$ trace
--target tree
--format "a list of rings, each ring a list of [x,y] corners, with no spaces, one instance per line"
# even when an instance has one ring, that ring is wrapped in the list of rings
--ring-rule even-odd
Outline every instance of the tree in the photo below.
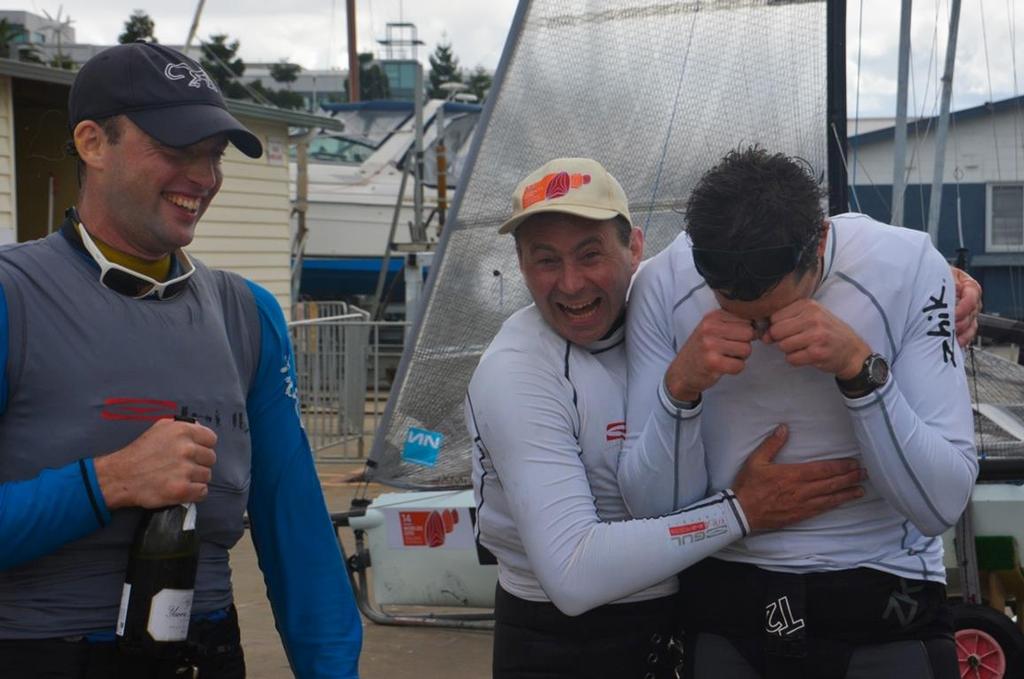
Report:
[[[44,64],[41,52],[37,46],[31,43],[24,43],[16,46],[18,60],[24,62],[40,64]]]
[[[0,19],[0,57],[5,58],[11,58],[12,54],[12,49],[18,49],[15,45],[25,32],[23,27],[19,24],[10,23],[7,19]]]
[[[154,21],[144,10],[136,9],[124,23],[124,32],[118,36],[118,43],[125,44],[141,40],[146,42],[157,43],[158,41],[154,35]]]
[[[478,102],[483,103],[486,97],[488,90],[491,88],[493,80],[491,74],[486,71],[483,66],[477,66],[469,77],[467,84],[469,88],[469,92],[477,97]]]
[[[296,110],[305,108],[305,98],[300,94],[286,89],[276,90],[265,87],[259,80],[248,83],[247,87],[258,95],[253,97],[246,93],[246,98],[254,99],[259,103],[269,103],[280,108]]]
[[[48,64],[49,66],[66,70],[75,70],[76,65],[70,56],[59,53],[52,57]]]
[[[451,43],[442,42],[437,45],[433,54],[429,56],[430,69],[429,78],[429,97],[442,99],[447,98],[447,93],[439,86],[445,83],[452,82],[463,82],[463,76],[458,64],[458,59],[453,55]]]
[[[288,63],[285,59],[270,66],[270,74],[274,81],[281,83],[288,84],[295,82],[302,69],[301,65]]]
[[[359,53],[358,57],[360,72],[359,80],[360,84],[359,91],[361,101],[380,99],[388,99],[390,95],[390,88],[387,76],[380,64],[376,62],[372,53]],[[343,97],[340,101],[349,101],[348,92],[349,83],[347,79],[343,85]]]
[[[238,80],[245,73],[245,64],[241,58],[236,57],[240,44],[238,40],[228,43],[229,37],[225,34],[211,35],[209,41],[202,43],[202,57],[200,61],[201,65],[218,86],[225,97],[240,99],[251,98]]]

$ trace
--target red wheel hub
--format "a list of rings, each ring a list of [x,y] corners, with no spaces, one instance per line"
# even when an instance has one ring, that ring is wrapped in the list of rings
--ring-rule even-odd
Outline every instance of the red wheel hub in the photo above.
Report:
[[[1006,668],[1006,657],[1002,648],[994,638],[982,630],[976,629],[962,629],[955,633],[960,675],[961,679],[1004,679]]]

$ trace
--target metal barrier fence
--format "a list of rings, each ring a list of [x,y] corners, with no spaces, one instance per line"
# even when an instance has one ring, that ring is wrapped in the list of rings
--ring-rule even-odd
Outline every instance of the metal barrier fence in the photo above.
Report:
[[[295,355],[295,365],[302,419],[316,458],[321,461],[363,460],[369,450],[389,393],[392,379],[400,357],[407,322],[372,321],[368,312],[342,302],[306,302],[295,306],[294,314],[297,319],[288,324]]]

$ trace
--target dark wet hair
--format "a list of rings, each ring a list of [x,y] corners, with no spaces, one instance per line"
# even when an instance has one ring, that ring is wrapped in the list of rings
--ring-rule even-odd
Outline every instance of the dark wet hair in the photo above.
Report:
[[[801,276],[814,267],[817,256],[816,244],[822,233],[822,226],[825,216],[822,204],[823,192],[806,161],[779,153],[771,153],[756,145],[731,151],[715,166],[701,177],[686,203],[686,229],[694,247],[718,250],[736,251],[794,244],[803,246],[803,252],[795,270]]]

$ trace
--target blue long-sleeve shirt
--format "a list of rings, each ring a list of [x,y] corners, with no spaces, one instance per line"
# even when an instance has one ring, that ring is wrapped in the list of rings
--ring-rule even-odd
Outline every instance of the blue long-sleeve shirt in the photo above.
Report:
[[[302,428],[296,401],[294,365],[284,317],[271,293],[250,282],[260,320],[260,354],[256,375],[246,399],[252,451],[248,508],[252,533],[277,624],[292,668],[299,679],[345,679],[356,677],[361,641],[361,623],[318,481],[308,441]],[[0,571],[51,552],[106,525],[111,517],[97,482],[92,458],[84,458],[60,468],[47,470],[25,481],[0,483]],[[0,377],[0,415],[6,410],[7,388],[8,319],[6,297],[0,287]]]

